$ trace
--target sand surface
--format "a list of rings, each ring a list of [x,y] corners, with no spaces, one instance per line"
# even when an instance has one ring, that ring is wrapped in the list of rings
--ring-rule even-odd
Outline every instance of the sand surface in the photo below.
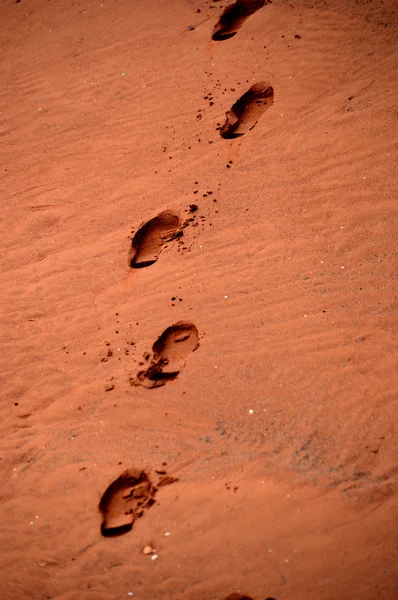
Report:
[[[0,126],[2,231],[1,480],[1,600],[117,600],[133,596],[134,600],[223,600],[232,593],[255,600],[394,600],[398,595],[396,518],[398,459],[396,351],[396,158],[398,73],[397,10],[394,0],[272,1],[249,17],[231,38],[213,42],[212,34],[226,3],[207,0],[1,0],[0,5]],[[119,504],[133,502],[123,486],[103,494],[128,468],[141,475],[148,493],[132,503],[130,516],[144,512],[122,536],[108,535],[104,522],[119,523]],[[232,106],[257,83],[269,85],[267,105],[249,104],[236,128]],[[228,118],[238,136],[226,139],[219,135]],[[164,475],[179,479],[170,485],[157,485]],[[148,545],[157,552],[144,556],[141,549]]]

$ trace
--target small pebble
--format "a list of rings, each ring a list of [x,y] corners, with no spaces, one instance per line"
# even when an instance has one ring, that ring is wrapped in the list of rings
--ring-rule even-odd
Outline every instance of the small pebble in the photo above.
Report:
[[[142,553],[145,555],[149,555],[153,553],[153,548],[149,545],[148,545],[143,548]]]
[[[151,560],[156,560],[160,557],[156,554],[153,554],[151,557]]]

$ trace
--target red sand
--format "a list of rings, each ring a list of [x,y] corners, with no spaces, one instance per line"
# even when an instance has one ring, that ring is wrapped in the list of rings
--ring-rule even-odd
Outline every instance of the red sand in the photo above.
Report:
[[[223,600],[232,592],[258,600],[391,600],[397,597],[396,550],[397,449],[395,353],[396,187],[397,12],[395,2],[275,0],[249,17],[230,40],[211,41],[212,32],[226,3],[190,0],[91,0],[1,1],[1,82],[0,139],[2,154],[2,371],[1,504],[2,540],[0,597],[4,600],[60,599],[151,599]],[[127,469],[145,470],[155,486],[164,473],[180,480],[156,490],[155,501],[123,536],[102,537],[99,503],[105,491]],[[253,84],[266,81],[274,90],[274,103],[243,136],[224,140],[219,133],[228,111]],[[155,252],[154,263],[143,268],[130,268],[132,234],[164,210],[179,216],[183,228],[173,240],[147,239],[143,254]],[[173,337],[170,344],[188,343],[179,353],[168,347],[154,357],[162,332],[182,320],[199,332],[199,347]],[[164,385],[154,389],[131,385],[152,360],[163,360]],[[141,553],[147,544],[156,550],[157,561]]]

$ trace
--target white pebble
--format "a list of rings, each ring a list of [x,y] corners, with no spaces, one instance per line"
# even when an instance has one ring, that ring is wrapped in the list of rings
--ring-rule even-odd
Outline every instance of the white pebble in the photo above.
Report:
[[[153,561],[158,559],[160,557],[156,554],[154,554],[151,556],[151,560],[153,560]]]

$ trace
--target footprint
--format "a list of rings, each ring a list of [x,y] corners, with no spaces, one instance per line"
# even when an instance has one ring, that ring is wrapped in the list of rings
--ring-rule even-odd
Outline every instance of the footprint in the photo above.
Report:
[[[231,593],[233,594],[229,594],[225,599],[226,600],[253,600],[253,598],[243,594],[244,595],[237,593]]]
[[[226,120],[224,124],[220,129],[220,135],[226,139],[231,139],[242,136],[248,131],[254,128],[260,118],[266,110],[272,106],[274,99],[274,91],[271,85],[265,82],[260,82],[251,86],[249,90],[239,98],[232,107],[226,114]]]
[[[129,264],[131,268],[142,268],[150,266],[156,262],[165,244],[181,236],[183,232],[180,229],[180,217],[170,211],[165,211],[141,226],[135,234],[132,240],[132,246],[129,257]]]
[[[229,594],[225,599],[226,600],[253,600],[253,598],[249,596],[242,594],[244,595],[237,593],[231,593],[233,594]],[[268,597],[264,600],[277,600],[274,598]]]
[[[237,0],[234,4],[227,6],[221,16],[213,31],[212,39],[216,41],[221,41],[226,40],[236,35],[237,31],[243,24],[247,18],[261,8],[266,4],[266,0]]]
[[[123,472],[106,490],[103,495],[99,504],[99,509],[103,517],[101,528],[102,535],[108,537],[121,535],[131,530],[135,520],[141,516],[145,508],[149,507],[155,502],[154,497],[156,490],[145,471],[133,468],[130,468]]]
[[[162,386],[167,382],[176,378],[185,364],[185,360],[189,354],[198,348],[199,344],[199,335],[196,326],[190,323],[184,322],[179,322],[169,327],[164,331],[153,345],[153,356],[149,367],[145,370],[138,373],[133,385],[141,385],[148,388],[154,388]]]

